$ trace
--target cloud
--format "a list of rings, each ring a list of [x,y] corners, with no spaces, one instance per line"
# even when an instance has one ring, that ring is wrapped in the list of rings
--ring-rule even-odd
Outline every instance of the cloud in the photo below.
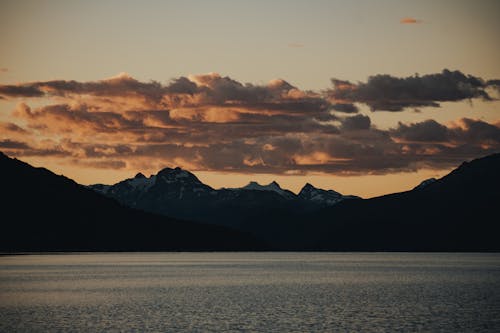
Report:
[[[464,160],[500,150],[499,123],[488,123],[479,119],[463,118],[449,124],[442,124],[432,120],[415,123],[401,123],[395,128],[382,130],[373,125],[369,116],[359,113],[357,103],[368,105],[375,109],[388,106],[398,111],[408,107],[435,105],[442,101],[461,100],[475,97],[491,99],[484,89],[497,83],[456,72],[444,71],[438,74],[400,78],[384,75],[373,76],[365,83],[353,83],[343,80],[332,80],[335,88],[322,92],[304,91],[281,79],[258,85],[244,83],[213,73],[176,78],[165,84],[154,81],[140,82],[125,74],[99,81],[83,82],[68,80],[24,83],[0,86],[0,92],[7,98],[23,98],[7,122],[0,122],[0,148],[12,156],[35,156],[54,159],[90,168],[127,169],[154,172],[165,166],[179,166],[195,171],[204,170],[259,173],[297,174],[311,172],[323,172],[339,174],[382,173],[415,170],[422,167],[450,167]]]
[[[7,97],[40,97],[44,96],[44,92],[39,89],[35,86],[29,85],[0,85],[0,95]]]
[[[28,149],[29,147],[29,145],[23,142],[11,140],[10,139],[6,139],[4,140],[0,140],[0,149]]]
[[[19,133],[27,133],[27,131],[21,127],[11,122],[0,122],[0,130],[1,128],[2,132]]]
[[[3,67],[1,68],[0,69],[0,73],[4,73],[8,72],[8,68]]]
[[[450,71],[445,69],[440,73],[421,76],[417,75],[403,78],[399,78],[389,75],[381,74],[370,76],[367,82],[352,83],[344,80],[332,79],[334,87],[327,92],[331,100],[339,100],[345,103],[363,103],[367,105],[374,111],[381,110],[398,112],[408,108],[425,107],[440,107],[440,102],[459,101],[475,98],[480,98],[491,101],[491,96],[486,92],[486,88],[496,85],[495,80],[485,82],[480,78],[464,74],[459,71]]]
[[[126,168],[127,165],[126,162],[119,160],[84,160],[74,159],[72,162],[76,165],[93,168],[104,169],[112,169],[117,170]]]
[[[401,24],[419,24],[423,22],[422,20],[417,19],[410,17],[404,17],[406,18],[402,18],[400,21]]]
[[[289,42],[288,47],[293,48],[300,48],[304,47],[304,44],[293,42],[295,43],[290,43]]]
[[[353,104],[349,103],[336,103],[332,105],[331,108],[336,111],[346,113],[356,113],[360,110]]]
[[[445,126],[433,120],[430,119],[425,121],[417,123],[405,124],[400,122],[397,128],[391,130],[391,135],[397,138],[402,139],[406,141],[413,142],[446,142],[449,138],[449,129]]]
[[[433,120],[427,120],[422,122],[407,124],[399,123],[398,127],[390,131],[391,135],[407,142],[416,142],[439,143],[445,144],[450,146],[478,144],[481,145],[498,145],[500,142],[500,127],[496,124],[490,124],[481,120],[466,118],[462,118],[455,122],[449,126],[442,125]]]
[[[344,118],[343,120],[341,129],[349,131],[354,130],[367,130],[369,129],[371,125],[371,121],[369,117],[360,114],[353,116]]]

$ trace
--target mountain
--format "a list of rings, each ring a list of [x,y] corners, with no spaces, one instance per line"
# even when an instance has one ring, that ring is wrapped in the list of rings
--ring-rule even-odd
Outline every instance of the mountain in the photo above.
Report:
[[[500,242],[498,238],[500,230],[500,220],[497,207],[500,203],[500,154],[496,154],[464,163],[443,178],[427,182],[410,191],[364,200],[346,200],[335,205],[310,214],[307,221],[302,221],[297,228],[303,235],[302,244],[294,244],[295,248],[328,250],[427,251],[500,251]]]
[[[153,251],[176,250],[256,250],[264,248],[263,244],[247,234],[222,227],[177,220],[125,207],[113,199],[101,195],[65,177],[56,175],[46,169],[34,167],[0,153],[0,167],[3,176],[0,191],[1,217],[0,251]],[[150,180],[138,174],[133,180],[119,186],[129,186],[137,191],[147,188]],[[158,174],[159,181],[166,181],[170,178],[189,181],[185,174],[174,169],[171,175],[168,171]],[[103,186],[102,191],[110,188]]]
[[[267,185],[261,185],[257,182],[251,181],[250,183],[240,189],[243,190],[264,191],[268,191],[277,193],[283,197],[289,199],[295,199],[295,195],[292,191],[282,189],[280,185],[276,182],[274,181]]]
[[[414,190],[422,189],[428,186],[438,180],[435,178],[430,178],[423,181],[418,185],[415,188],[414,186]]]
[[[178,168],[161,170],[158,174],[147,177],[141,174],[113,185],[93,185],[91,190],[61,176],[57,176],[46,169],[34,168],[27,164],[0,154],[0,165],[3,177],[0,189],[2,208],[0,251],[95,250],[241,250],[262,249],[265,243],[278,250],[365,251],[500,251],[498,236],[500,229],[497,207],[500,202],[500,153],[464,163],[445,177],[424,182],[412,190],[369,199],[344,196],[335,191],[318,189],[307,183],[298,195],[291,195],[277,184],[244,186],[244,188],[216,190],[204,184],[190,172]],[[219,227],[168,218],[143,211],[150,211],[205,223],[219,224]],[[118,202],[135,207],[142,210],[124,207]]]
[[[187,217],[181,214],[175,214],[176,210],[172,211],[169,210],[169,204],[175,201],[179,201],[180,207],[171,207],[176,208],[190,209],[185,203],[204,197],[213,195],[215,192],[212,188],[204,184],[193,174],[179,168],[165,168],[158,173],[147,178],[143,174],[139,173],[133,178],[126,179],[114,185],[107,185],[99,184],[88,186],[92,189],[109,197],[113,198],[130,207],[136,207],[145,210],[171,216],[178,216]],[[158,205],[158,209],[153,208]]]
[[[281,249],[295,250],[438,251],[485,251],[500,250],[499,242],[494,237],[499,230],[495,208],[500,201],[499,181],[500,153],[465,163],[448,175],[440,179],[427,179],[412,190],[365,200],[354,196],[345,196],[335,191],[318,189],[307,183],[297,195],[283,189],[275,182],[265,185],[252,182],[242,188],[216,190],[202,183],[192,174],[181,169],[165,169],[150,178],[145,186],[136,185],[133,178],[108,187],[107,194],[120,200],[123,204],[171,216],[227,226],[249,232]],[[166,182],[158,181],[158,175],[165,173],[171,175]]]
[[[312,184],[307,183],[301,190],[298,195],[299,198],[303,200],[320,203],[320,204],[324,204],[330,206],[338,203],[344,200],[349,199],[360,199],[359,197],[350,195],[346,196],[339,193],[333,190],[326,190],[315,188]]]
[[[162,169],[158,174],[147,177],[140,173],[133,178],[126,179],[113,185],[94,184],[88,186],[95,191],[118,200],[125,205],[163,214],[174,216],[188,214],[179,208],[185,206],[187,210],[200,209],[205,205],[213,206],[218,204],[239,201],[248,199],[255,203],[263,203],[271,201],[289,201],[295,204],[308,204],[316,208],[332,205],[346,199],[354,199],[359,197],[349,195],[345,196],[333,190],[324,190],[316,188],[309,183],[305,185],[298,195],[281,187],[275,180],[265,186],[253,181],[241,188],[225,188],[216,190],[201,182],[194,174],[177,167],[173,169],[169,168]]]
[[[288,242],[288,230],[292,230],[294,221],[299,217],[347,199],[358,198],[351,196],[344,196],[332,190],[328,191],[315,188],[311,185],[306,185],[299,195],[282,188],[276,181],[266,185],[261,185],[256,182],[252,182],[241,188],[225,188],[216,190],[202,183],[194,174],[179,168],[165,168],[156,174],[146,177],[141,174],[112,185],[95,184],[88,187],[94,190],[117,200],[124,205],[146,211],[173,217],[201,222],[226,226],[252,233],[261,239],[279,246],[284,242]]]

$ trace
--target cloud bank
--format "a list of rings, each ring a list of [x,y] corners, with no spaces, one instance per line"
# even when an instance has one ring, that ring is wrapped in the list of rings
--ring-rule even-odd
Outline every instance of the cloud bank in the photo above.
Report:
[[[310,172],[322,172],[348,175],[369,173],[376,174],[415,170],[423,167],[448,168],[466,159],[500,151],[500,126],[479,119],[463,118],[449,124],[441,124],[433,120],[413,123],[400,123],[397,127],[386,130],[377,129],[368,115],[360,113],[359,106],[365,104],[375,111],[383,110],[400,112],[417,107],[439,107],[439,102],[468,100],[474,98],[492,100],[486,89],[498,87],[498,80],[488,81],[456,71],[445,70],[436,74],[398,78],[388,75],[374,75],[365,82],[353,83],[332,78],[333,87],[320,92],[304,91],[281,79],[274,80],[264,85],[245,84],[215,73],[176,78],[165,84],[156,81],[141,82],[125,74],[99,81],[85,82],[66,80],[21,83],[14,85],[0,85],[0,97],[20,101],[7,122],[0,122],[0,148],[12,156],[36,156],[61,159],[68,163],[94,168],[145,170],[155,171],[166,166],[180,166],[194,171],[203,170],[254,173],[298,174]],[[36,101],[36,106],[30,106],[31,101]]]
[[[389,75],[377,75],[369,77],[367,82],[354,83],[337,79],[331,79],[334,87],[328,91],[330,97],[337,100],[341,100],[352,103],[356,102],[368,105],[372,111],[389,111],[398,112],[409,108],[422,107],[439,107],[441,102],[453,102],[466,100],[474,98],[480,98],[491,101],[492,97],[487,93],[486,89],[498,87],[496,80],[487,81],[471,75],[466,75],[458,71],[450,71],[445,69],[440,73],[421,76],[417,75],[403,78],[399,78]]]

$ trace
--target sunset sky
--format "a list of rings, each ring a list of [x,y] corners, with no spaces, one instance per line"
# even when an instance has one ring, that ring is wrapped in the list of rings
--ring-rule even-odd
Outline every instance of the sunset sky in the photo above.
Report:
[[[500,151],[500,0],[371,1],[88,1],[0,0],[0,150],[36,166],[42,166],[83,183],[113,183],[141,172],[148,175],[168,166],[185,168],[213,187],[241,187],[253,179],[265,184],[274,180],[296,192],[307,182],[322,188],[368,197],[410,189],[426,178],[443,176],[463,161]]]

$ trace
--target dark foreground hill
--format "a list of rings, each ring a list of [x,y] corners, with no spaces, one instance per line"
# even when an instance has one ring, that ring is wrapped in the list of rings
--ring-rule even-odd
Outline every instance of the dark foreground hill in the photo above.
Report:
[[[308,222],[303,222],[299,228],[303,236],[303,248],[337,250],[457,251],[500,251],[500,153],[464,163],[445,177],[428,183],[407,192],[393,194],[366,200],[348,200],[310,215]],[[295,247],[299,244],[289,244]]]
[[[0,251],[153,251],[176,250],[258,250],[264,248],[263,244],[248,234],[222,227],[177,220],[125,207],[114,200],[103,196],[72,181],[42,168],[35,168],[23,162],[8,157],[0,152],[0,168],[2,175],[0,190]]]

